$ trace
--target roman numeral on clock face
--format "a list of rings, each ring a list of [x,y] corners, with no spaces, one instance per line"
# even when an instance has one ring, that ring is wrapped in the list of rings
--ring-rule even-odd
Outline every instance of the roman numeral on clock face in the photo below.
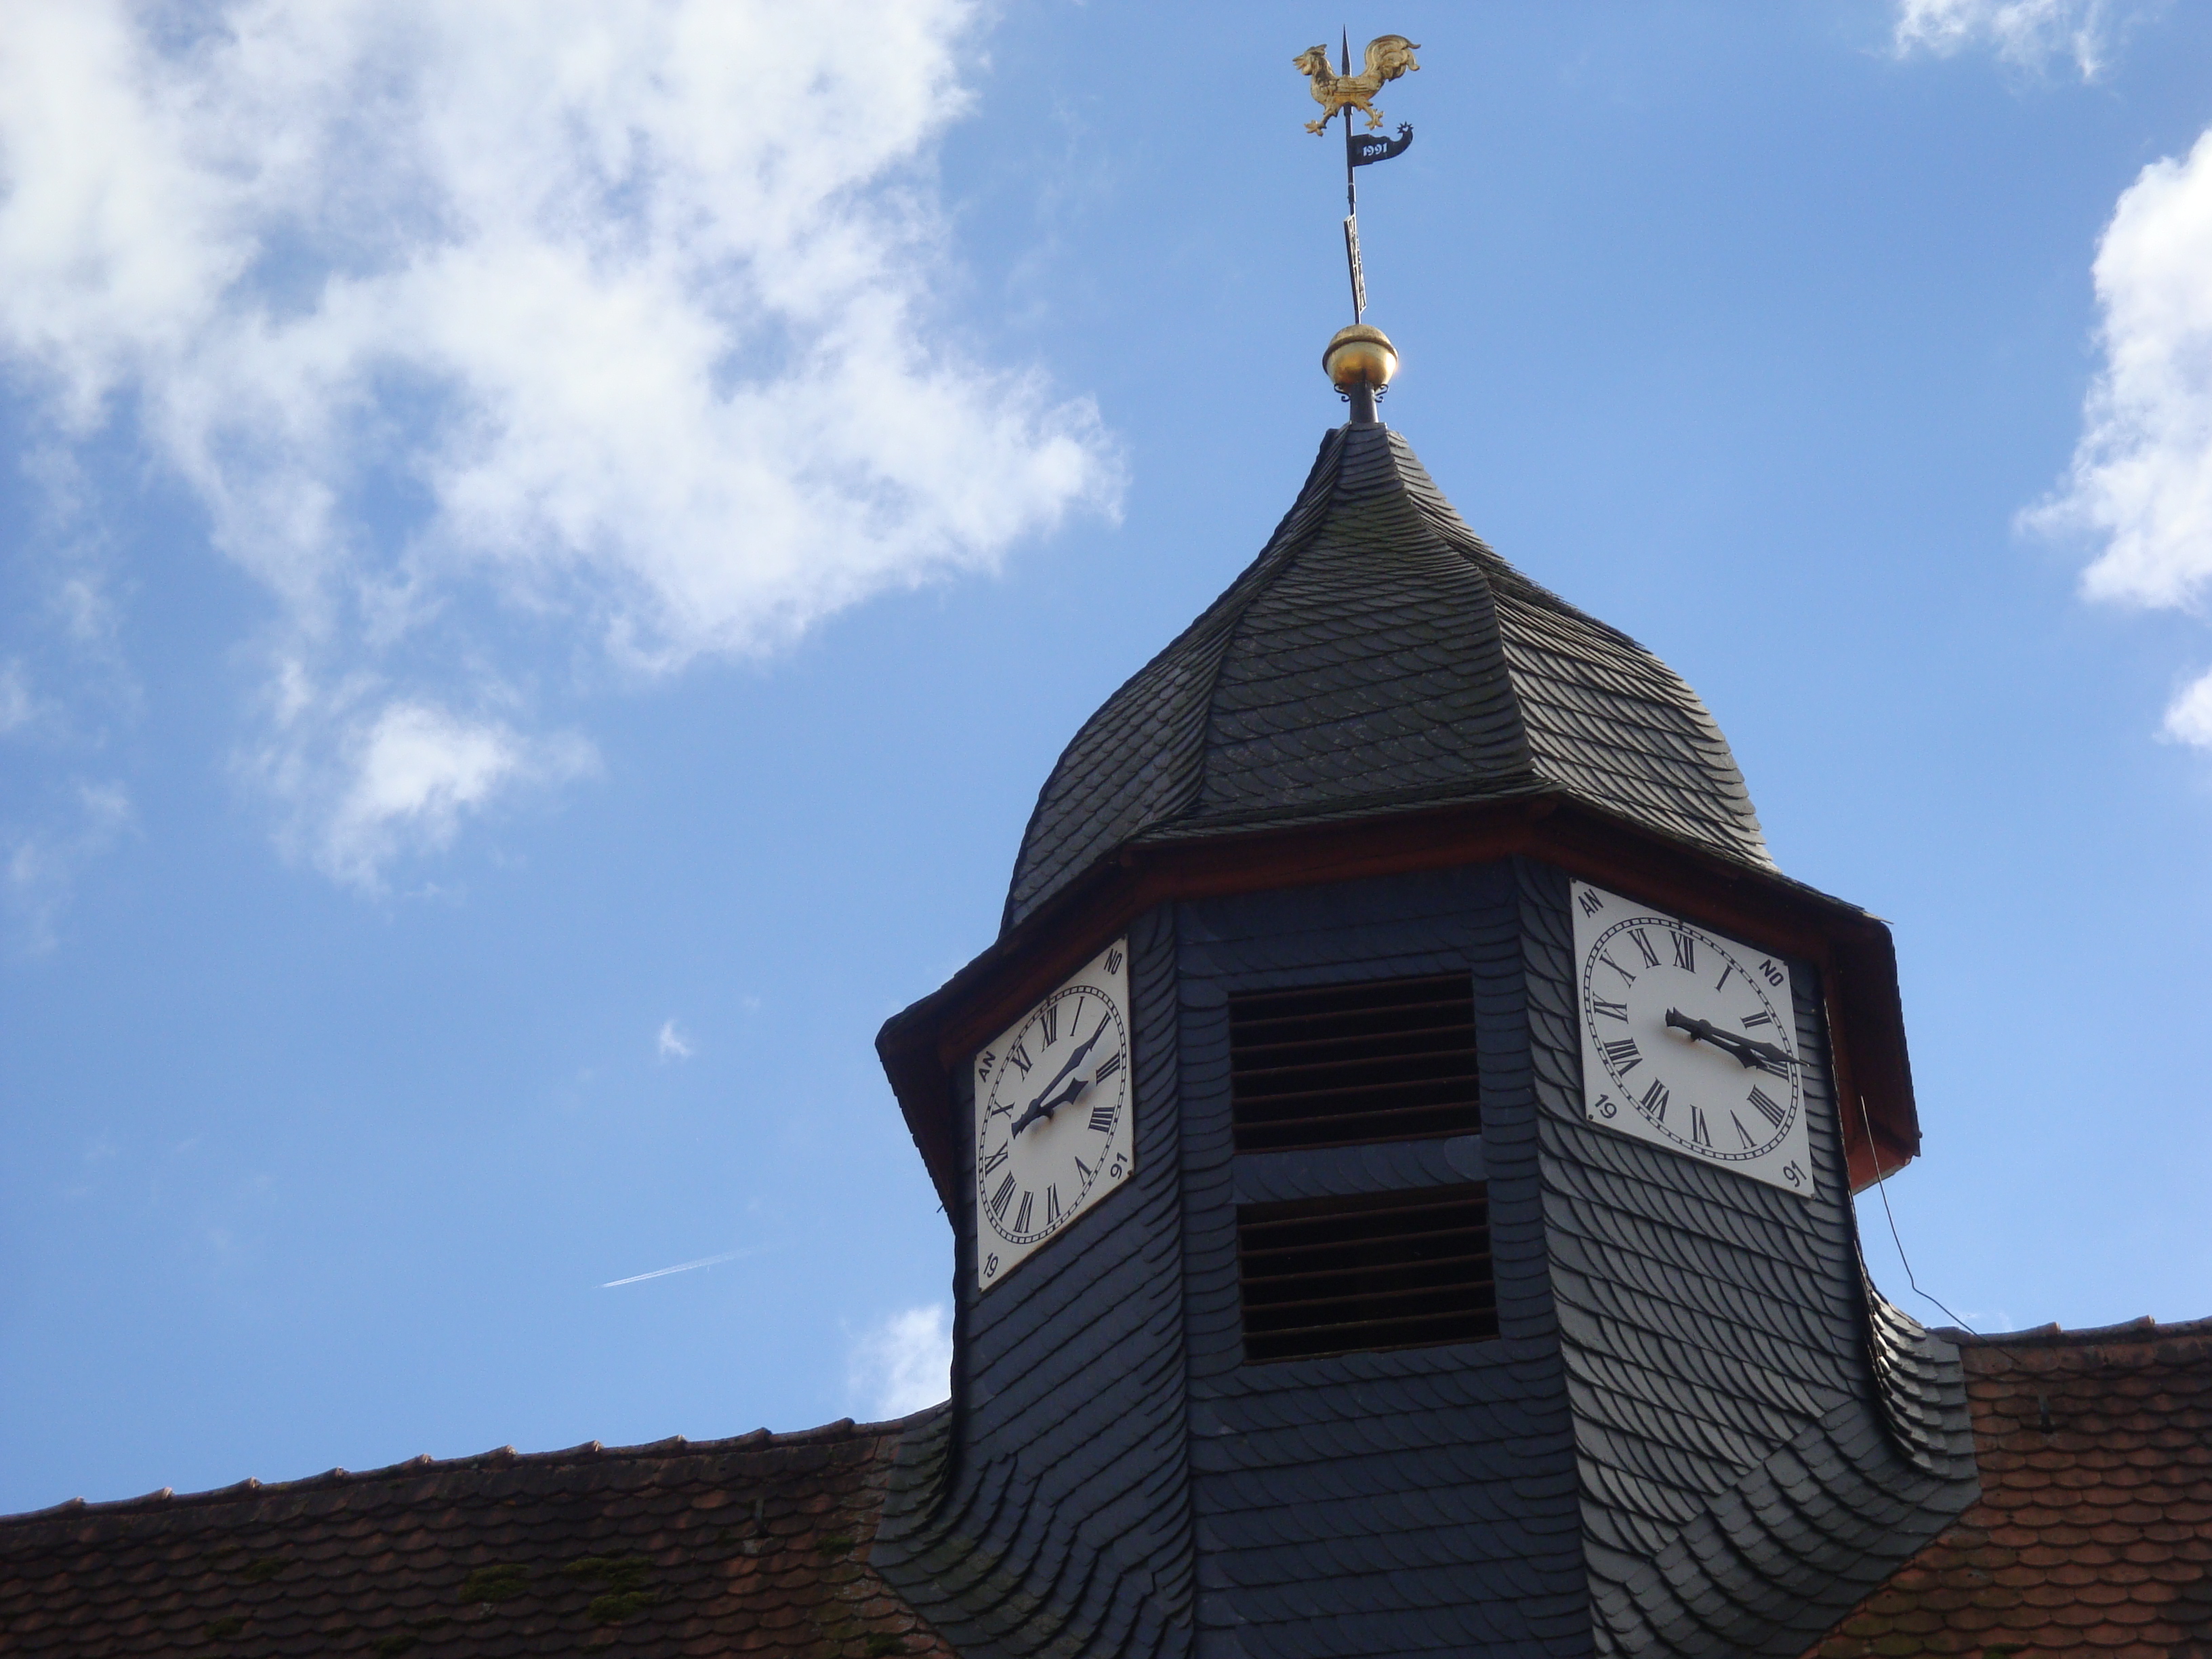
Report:
[[[1689,1107],[1692,1139],[1700,1146],[1710,1146],[1711,1141],[1705,1116],[1700,1108],[1693,1103]]]
[[[1636,1068],[1642,1058],[1637,1042],[1631,1037],[1604,1042],[1601,1047],[1607,1060],[1618,1075]]]
[[[1763,1090],[1755,1085],[1749,1091],[1748,1103],[1762,1115],[1773,1127],[1779,1128],[1784,1121],[1785,1112],[1783,1107],[1765,1093]]]
[[[1127,1184],[1135,1169],[1136,1066],[1131,1049],[1131,1012],[1123,1001],[1131,960],[1124,945],[1108,947],[1079,975],[1039,995],[988,1048],[976,1050],[967,1226],[973,1237],[976,1288],[985,1292],[1005,1285],[1031,1255],[1065,1247],[1065,1237],[1112,1188]]]
[[[1642,1098],[1641,1105],[1646,1112],[1660,1122],[1664,1123],[1671,1092],[1663,1082],[1655,1079]]]
[[[1657,967],[1662,958],[1651,944],[1644,930],[1640,928],[1630,928],[1629,937],[1637,948],[1647,967]]]
[[[1741,1146],[1745,1149],[1753,1148],[1759,1144],[1754,1138],[1745,1127],[1740,1118],[1731,1110],[1729,1117],[1739,1135]]]
[[[1773,1024],[1773,1018],[1771,1012],[1762,1011],[1758,1013],[1743,1017],[1740,1024],[1747,1027]]]
[[[1595,1014],[1625,1022],[1627,1018],[1625,1003],[1610,1001],[1593,995],[1592,1008]]]
[[[1695,941],[1690,935],[1678,931],[1670,934],[1676,968],[1686,970],[1695,971]]]

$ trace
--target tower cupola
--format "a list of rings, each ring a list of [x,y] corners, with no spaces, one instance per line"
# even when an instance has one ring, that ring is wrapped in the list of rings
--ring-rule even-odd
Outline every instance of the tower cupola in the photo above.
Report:
[[[1696,693],[1654,653],[1522,574],[1469,529],[1375,405],[1399,358],[1381,331],[1358,325],[1331,340],[1324,367],[1351,403],[1274,532],[1231,586],[1085,722],[1046,780],[1020,846],[995,942],[944,987],[885,1024],[878,1046],[955,1232],[953,1404],[909,1434],[872,1559],[963,1655],[1265,1656],[1796,1656],[1972,1501],[1977,1489],[1958,1352],[1882,1302],[1858,1261],[1851,1190],[1912,1156],[1918,1139],[1887,928],[1778,870],[1729,744]]]

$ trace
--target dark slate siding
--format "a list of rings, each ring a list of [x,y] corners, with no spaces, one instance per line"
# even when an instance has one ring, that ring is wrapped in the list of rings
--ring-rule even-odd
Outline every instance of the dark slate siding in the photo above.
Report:
[[[1193,1492],[1200,1553],[1198,1651],[1201,1656],[1580,1655],[1590,1651],[1571,1442],[1543,1258],[1520,951],[1510,872],[1496,866],[1188,904],[1182,908],[1183,1152]],[[1247,1366],[1240,1362],[1234,1201],[1462,1181],[1473,1175],[1488,1180],[1502,1335],[1493,1341]],[[1233,990],[1458,969],[1474,973],[1484,1125],[1480,1138],[1237,1158],[1231,1146],[1226,998]]]
[[[909,1439],[893,1482],[872,1562],[966,1656],[1180,1656],[1190,1650],[1192,1581],[1184,1401],[1173,932],[1164,910],[1130,927],[1136,1164],[1129,1188],[1109,1197],[984,1296],[974,1290],[971,1143],[963,1141],[963,1202],[955,1273],[958,1336],[953,1408]]]
[[[1870,1297],[1861,1267],[1829,1077],[1817,976],[1809,964],[1792,962],[1817,1196],[1811,1201],[1588,1125],[1581,1108],[1567,883],[1555,870],[1520,863],[1544,1210],[1564,1363],[1574,1409],[1583,1524],[1602,1650],[1628,1654],[1796,1654],[1966,1506],[1974,1493],[1972,1460],[1955,1352]]]
[[[1304,484],[1260,556],[1202,615],[1117,690],[1078,732],[1048,775],[1026,829],[1001,925],[1010,928],[1078,874],[1152,824],[1173,819],[1187,810],[1202,780],[1206,729],[1215,675],[1245,605],[1273,580],[1286,550],[1304,544],[1327,519],[1332,504],[1337,465],[1349,428],[1326,434]]]
[[[1359,512],[1333,511],[1267,586],[1250,598],[1216,672],[1196,814],[1211,821],[1255,815],[1273,820],[1304,806],[1340,805],[1345,799],[1451,789],[1474,779],[1496,783],[1527,777],[1530,760],[1515,711],[1486,582],[1464,551],[1437,537],[1397,484],[1396,457],[1388,447],[1354,444],[1339,467],[1337,490],[1361,502]]]
[[[1752,803],[1720,730],[1691,689],[1660,660],[1602,624],[1577,612],[1515,574],[1493,584],[1506,649],[1537,771],[1578,796],[1692,842],[1763,865],[1769,860]]]
[[[1003,921],[1011,928],[1120,845],[1555,790],[1737,860],[1771,868],[1750,799],[1723,738],[1689,686],[1634,641],[1578,611],[1507,566],[1458,517],[1400,436],[1377,425],[1330,433],[1295,503],[1256,560],[1189,629],[1107,701],[1066,750],[1040,795],[1018,857]]]

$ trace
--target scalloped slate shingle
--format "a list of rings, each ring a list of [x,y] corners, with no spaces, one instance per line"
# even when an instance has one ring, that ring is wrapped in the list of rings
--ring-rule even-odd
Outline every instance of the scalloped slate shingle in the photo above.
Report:
[[[914,1420],[864,1426],[844,1422],[800,1433],[518,1455],[508,1450],[438,1463],[425,1457],[385,1470],[92,1505],[79,1502],[0,1521],[0,1653],[98,1659],[130,1655],[490,1656],[589,1653],[614,1648],[624,1656],[738,1655],[872,1659],[953,1652],[870,1565],[871,1548],[897,1443]]]
[[[1524,939],[1546,1187],[1546,1233],[1568,1391],[1573,1404],[1596,1652],[1620,1659],[1789,1659],[1959,1516],[1978,1491],[1963,1381],[1956,1351],[1881,1299],[1860,1267],[1812,963],[1793,963],[1815,1195],[1809,1201],[1589,1127],[1574,1067],[1572,939],[1565,877],[1522,864]]]
[[[1021,847],[1003,921],[1009,929],[1121,845],[1556,791],[1733,860],[1772,869],[1755,813],[1728,745],[1693,690],[1645,648],[1525,579],[1474,536],[1434,485],[1402,437],[1382,426],[1352,424],[1329,433],[1296,501],[1260,556],[1204,614],[1115,694],[1067,746],[1042,792]]]

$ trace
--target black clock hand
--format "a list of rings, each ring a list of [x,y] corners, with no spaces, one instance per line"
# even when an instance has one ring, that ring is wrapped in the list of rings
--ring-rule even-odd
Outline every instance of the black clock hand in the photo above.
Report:
[[[1103,1036],[1109,1022],[1109,1017],[1103,1012],[1099,1024],[1091,1037],[1076,1048],[1064,1066],[1016,1121],[1010,1131],[1010,1140],[1030,1123],[1053,1112],[1075,1097],[1088,1085],[1088,1079],[1077,1078],[1063,1091],[1060,1085],[1083,1062]]]
[[[1069,1080],[1059,1094],[1049,1098],[1042,1096],[1030,1105],[1015,1121],[1009,1133],[1009,1139],[1017,1137],[1030,1123],[1048,1116],[1060,1107],[1070,1103],[1089,1086],[1089,1079],[1079,1077]]]
[[[1030,1110],[1033,1113],[1037,1104],[1057,1089],[1073,1071],[1080,1065],[1103,1031],[1105,1021],[1102,1015],[1100,1025],[1094,1032],[1091,1038],[1076,1048],[1054,1077],[1033,1099]]]
[[[1700,1018],[1692,1018],[1670,1008],[1665,1015],[1665,1026],[1686,1031],[1694,1039],[1703,1039],[1728,1052],[1747,1069],[1755,1066],[1786,1073],[1787,1067],[1795,1062],[1794,1057],[1778,1047],[1731,1032]]]

